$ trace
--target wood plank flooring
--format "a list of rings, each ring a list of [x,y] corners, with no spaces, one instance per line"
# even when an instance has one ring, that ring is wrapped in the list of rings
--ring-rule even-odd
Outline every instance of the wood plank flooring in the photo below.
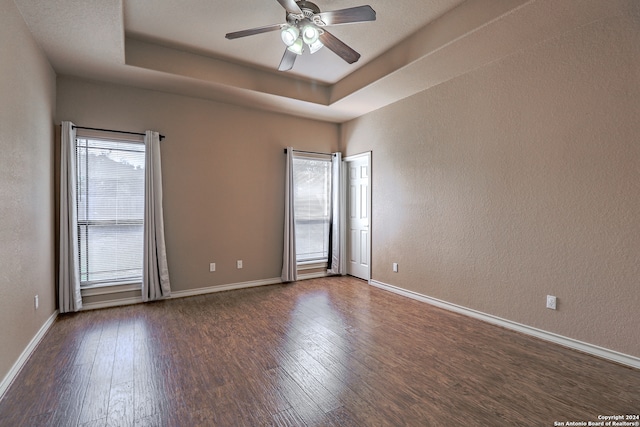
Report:
[[[449,426],[553,426],[566,421],[598,421],[598,415],[638,414],[640,410],[640,371],[625,367],[384,291],[352,278],[328,278],[303,281],[290,285],[278,285],[60,316],[56,321],[0,403],[0,426]]]

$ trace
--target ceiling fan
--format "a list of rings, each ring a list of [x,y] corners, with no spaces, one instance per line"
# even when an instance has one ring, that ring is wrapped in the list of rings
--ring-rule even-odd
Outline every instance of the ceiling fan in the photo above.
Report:
[[[283,41],[286,46],[285,52],[278,67],[279,71],[287,71],[293,68],[297,56],[302,54],[306,45],[312,54],[325,46],[336,54],[349,64],[354,63],[360,58],[360,54],[330,33],[324,28],[328,26],[361,22],[376,20],[376,12],[368,5],[325,12],[321,12],[318,6],[310,1],[302,0],[277,0],[286,11],[286,23],[269,25],[261,27],[228,33],[225,37],[229,40],[279,30]]]

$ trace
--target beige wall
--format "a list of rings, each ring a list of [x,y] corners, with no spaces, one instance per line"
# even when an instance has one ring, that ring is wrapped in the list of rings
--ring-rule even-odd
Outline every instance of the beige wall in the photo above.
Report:
[[[53,183],[53,121],[55,102],[55,74],[29,32],[12,0],[0,0],[0,128],[0,359],[0,380],[5,377],[22,352],[55,310],[55,297]],[[36,311],[34,307],[34,295],[39,295],[40,308]]]
[[[518,53],[343,125],[341,141],[346,155],[373,150],[372,279],[503,318],[638,357],[640,347],[640,177],[640,16],[631,1],[628,16],[603,19]],[[558,311],[545,309],[546,294],[558,296]],[[392,273],[392,262],[399,262],[399,273]]]
[[[328,152],[338,150],[338,125],[257,111],[205,100],[121,86],[90,82],[67,77],[58,77],[57,121],[70,120],[81,126],[137,131],[153,129],[167,136],[161,144],[167,252],[172,290],[177,291],[280,277],[281,272],[284,211],[284,147],[290,145],[297,149]],[[216,272],[209,273],[209,262],[216,262]],[[243,260],[243,270],[235,269],[238,258]]]

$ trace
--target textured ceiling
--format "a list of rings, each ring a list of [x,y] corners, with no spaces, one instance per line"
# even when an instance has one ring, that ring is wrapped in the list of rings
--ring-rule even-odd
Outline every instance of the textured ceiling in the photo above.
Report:
[[[329,31],[363,55],[357,63],[349,65],[326,48],[313,55],[306,53],[297,60],[291,72],[276,71],[284,50],[277,31],[228,41],[223,35],[230,32],[284,22],[285,12],[277,0],[88,0],[14,0],[36,40],[43,49],[58,74],[176,93],[272,111],[340,123],[390,104],[518,51],[610,14],[615,4],[626,0],[400,0],[394,1],[316,0],[321,10],[328,11],[368,4],[377,12],[377,21],[330,27]]]

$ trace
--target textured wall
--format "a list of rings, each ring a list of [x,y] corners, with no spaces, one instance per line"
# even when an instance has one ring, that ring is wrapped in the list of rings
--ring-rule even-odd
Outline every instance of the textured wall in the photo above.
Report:
[[[640,24],[637,4],[631,3],[625,16],[607,17],[520,52],[342,126],[342,143],[346,155],[373,150],[372,267],[373,279],[524,324],[640,357],[640,324],[637,316],[640,298]],[[546,294],[558,296],[558,311],[545,309]],[[391,262],[399,262],[400,273],[392,273]]]
[[[280,277],[282,258],[284,207],[284,176],[285,158],[283,148],[290,145],[297,149],[328,152],[338,150],[338,127],[332,124],[267,113],[199,99],[121,86],[94,83],[67,77],[58,77],[57,121],[72,120],[76,125],[133,131],[158,130],[167,137],[161,144],[167,250],[172,290],[177,291],[219,285]],[[209,273],[209,262],[216,262],[216,272]],[[235,261],[243,259],[243,270],[236,269]]]
[[[6,375],[21,353],[45,322],[55,311],[53,179],[53,121],[55,101],[55,74],[32,37],[12,0],[0,0],[0,147],[0,344],[0,381]],[[39,294],[40,308],[36,311],[34,307],[34,297]]]

